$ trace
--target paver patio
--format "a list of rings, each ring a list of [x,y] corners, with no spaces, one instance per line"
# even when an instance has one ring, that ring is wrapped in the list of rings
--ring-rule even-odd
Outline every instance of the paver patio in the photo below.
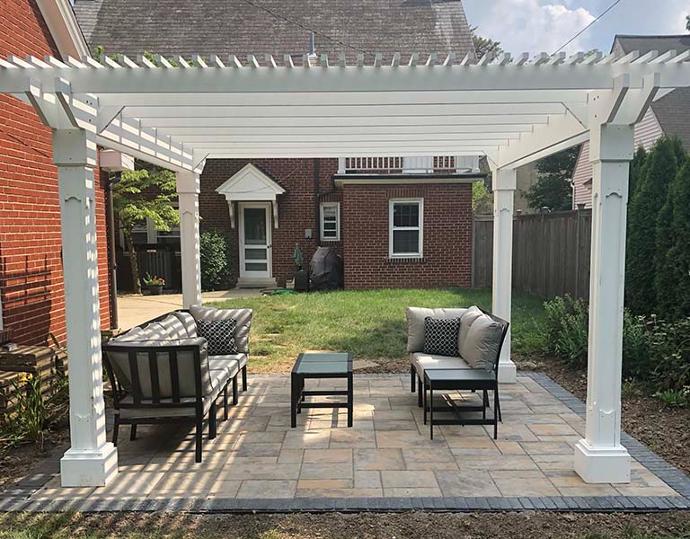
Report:
[[[41,487],[27,492],[22,504],[16,498],[14,508],[37,509],[70,507],[74,509],[109,509],[158,506],[175,501],[217,503],[216,508],[303,509],[313,507],[315,500],[341,499],[342,508],[349,507],[348,499],[358,507],[367,500],[374,505],[388,500],[387,508],[422,506],[425,500],[446,500],[449,506],[467,507],[461,500],[488,500],[486,508],[522,500],[522,508],[529,505],[557,508],[560,500],[574,507],[622,508],[636,499],[644,507],[687,507],[690,480],[640,445],[630,484],[586,484],[572,469],[573,444],[583,435],[584,419],[572,410],[582,404],[547,378],[536,375],[519,376],[518,383],[501,387],[503,421],[496,441],[490,436],[491,426],[436,426],[435,439],[431,441],[415,396],[409,392],[409,375],[364,375],[355,377],[354,427],[346,428],[346,411],[311,409],[302,412],[296,429],[290,429],[288,376],[251,376],[249,390],[241,395],[239,405],[231,409],[229,421],[220,421],[217,439],[205,442],[203,464],[194,464],[194,443],[190,428],[171,426],[140,427],[137,440],[131,443],[125,431],[119,446],[120,474],[105,488],[61,488],[57,474]],[[336,386],[338,381],[313,382],[321,388]],[[636,442],[625,439],[634,454]],[[458,397],[478,400],[472,393]],[[675,485],[675,491],[660,475]]]

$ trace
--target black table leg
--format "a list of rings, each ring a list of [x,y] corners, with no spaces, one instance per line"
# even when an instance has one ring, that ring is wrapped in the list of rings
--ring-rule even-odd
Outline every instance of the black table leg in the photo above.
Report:
[[[430,439],[433,440],[433,426],[434,422],[433,417],[434,408],[433,395],[433,389],[430,384],[429,389],[429,411],[430,415],[429,419],[430,429]]]
[[[292,373],[291,378],[291,427],[296,429],[297,419],[296,417],[297,413],[297,404],[300,397],[299,384],[298,376],[294,373]]]
[[[421,383],[419,387],[421,389],[419,390],[423,392],[423,424],[426,425],[427,423],[427,392],[426,377],[422,383]]]
[[[353,427],[353,374],[350,372],[347,379],[348,386],[347,390],[348,394],[347,393],[348,415],[348,427]]]

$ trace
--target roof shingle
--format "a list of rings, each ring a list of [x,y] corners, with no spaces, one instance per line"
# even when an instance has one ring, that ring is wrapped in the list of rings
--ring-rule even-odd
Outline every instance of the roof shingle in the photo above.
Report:
[[[310,30],[315,31],[316,53],[337,57],[344,52],[350,60],[363,51],[368,56],[382,52],[386,60],[396,52],[403,53],[403,62],[411,52],[447,54],[452,51],[460,57],[468,53],[475,54],[470,31],[461,0],[195,0],[76,0],[74,9],[87,42],[92,50],[101,45],[107,53],[120,53],[135,56],[145,51],[166,55],[181,55],[187,57],[193,54],[226,56],[232,53],[244,58],[247,54],[272,54],[281,59],[284,54],[299,55],[307,53]]]

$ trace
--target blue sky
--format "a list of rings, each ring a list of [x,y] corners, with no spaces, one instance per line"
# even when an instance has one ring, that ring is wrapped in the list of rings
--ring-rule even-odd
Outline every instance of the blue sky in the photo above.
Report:
[[[479,34],[501,41],[505,50],[517,54],[521,52],[552,52],[607,8],[614,0],[463,0],[470,26],[479,26]],[[610,50],[615,34],[685,34],[685,16],[690,14],[690,0],[622,0],[619,4],[567,48],[568,52],[598,48],[606,52]]]

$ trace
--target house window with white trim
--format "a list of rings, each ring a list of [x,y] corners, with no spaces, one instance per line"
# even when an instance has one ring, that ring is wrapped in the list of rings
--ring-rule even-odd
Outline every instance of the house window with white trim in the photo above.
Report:
[[[340,202],[325,202],[320,204],[321,224],[321,241],[340,241]]]
[[[389,258],[422,258],[423,254],[423,199],[394,199],[389,201]]]

